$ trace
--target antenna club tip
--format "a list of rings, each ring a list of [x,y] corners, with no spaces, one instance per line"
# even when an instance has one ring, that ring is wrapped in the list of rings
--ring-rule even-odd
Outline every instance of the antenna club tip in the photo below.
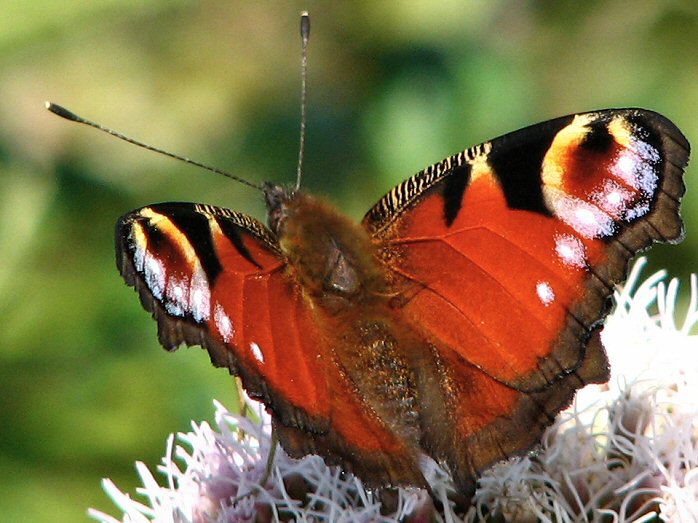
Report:
[[[301,14],[300,25],[301,37],[305,45],[309,37],[310,29],[310,17],[308,11],[302,11]]]
[[[45,105],[46,109],[55,114],[59,116],[68,120],[75,121],[80,121],[79,117],[64,107],[46,100]]]

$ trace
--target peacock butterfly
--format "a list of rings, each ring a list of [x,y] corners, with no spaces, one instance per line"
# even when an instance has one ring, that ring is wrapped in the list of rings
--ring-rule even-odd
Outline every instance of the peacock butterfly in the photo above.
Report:
[[[655,242],[679,242],[684,232],[679,212],[690,145],[675,124],[655,112],[639,109],[612,109],[566,116],[518,130],[461,152],[428,167],[391,190],[369,210],[360,224],[353,223],[321,198],[269,183],[262,187],[268,212],[268,227],[246,214],[198,203],[157,203],[121,216],[116,226],[116,261],[127,284],[137,289],[143,306],[157,319],[159,340],[167,350],[193,344],[207,348],[213,363],[240,377],[248,394],[266,405],[281,445],[293,457],[315,454],[354,473],[371,486],[415,486],[429,489],[419,465],[423,454],[448,467],[462,496],[472,496],[478,475],[492,463],[529,450],[579,387],[608,380],[608,365],[599,334],[615,284],[625,279],[629,260]],[[50,103],[47,108],[62,117],[100,127]]]
[[[418,464],[423,453],[448,466],[462,494],[472,495],[479,473],[494,462],[530,450],[558,412],[569,404],[577,388],[608,379],[607,361],[599,334],[614,285],[625,278],[629,259],[655,241],[676,242],[683,236],[679,208],[684,189],[682,177],[690,146],[680,131],[662,115],[642,109],[619,109],[571,115],[528,127],[466,150],[426,168],[391,190],[356,225],[321,198],[271,184],[264,184],[269,226],[239,212],[197,203],[158,203],[120,217],[116,227],[117,265],[127,284],[138,289],[142,304],[157,320],[160,343],[170,351],[183,344],[206,347],[214,364],[240,377],[247,392],[267,406],[282,447],[292,456],[318,454],[374,486],[401,485],[428,487]]]

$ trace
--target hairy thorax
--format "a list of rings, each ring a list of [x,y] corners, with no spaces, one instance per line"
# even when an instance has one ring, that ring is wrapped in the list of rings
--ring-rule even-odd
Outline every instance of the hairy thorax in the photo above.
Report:
[[[384,273],[379,266],[373,245],[367,233],[359,226],[337,212],[323,200],[300,193],[295,193],[287,198],[282,207],[283,216],[277,226],[281,247],[289,262],[289,268],[310,300],[334,310],[339,315],[354,308],[370,306],[385,296],[386,288]]]

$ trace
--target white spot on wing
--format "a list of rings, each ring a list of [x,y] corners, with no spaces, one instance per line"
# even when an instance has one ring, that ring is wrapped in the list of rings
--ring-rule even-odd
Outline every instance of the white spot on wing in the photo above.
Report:
[[[548,281],[539,281],[536,285],[536,291],[539,298],[542,304],[547,307],[551,305],[555,299],[555,294]]]
[[[613,235],[615,229],[613,219],[605,212],[595,205],[578,198],[567,195],[558,191],[550,201],[555,215],[574,229],[577,233],[586,238],[596,238]]]
[[[194,269],[190,284],[189,299],[188,306],[195,321],[200,322],[208,320],[210,316],[210,290],[206,276],[200,264],[197,263]]]
[[[597,206],[617,219],[625,219],[628,211],[632,205],[633,195],[631,191],[614,181],[609,179],[605,179],[601,187],[590,194],[590,198]]]
[[[654,164],[658,164],[661,158],[659,152],[653,146],[648,143],[641,140],[631,140],[631,144],[635,149],[638,155],[648,162]]]
[[[658,172],[657,165],[660,161],[660,157],[658,152],[655,148],[643,141],[631,138],[627,148],[620,153],[611,168],[613,175],[620,179],[634,189],[638,190],[645,198],[649,198],[653,196],[657,189],[658,183]]]
[[[650,201],[643,201],[627,209],[625,215],[626,221],[632,221],[646,214],[650,211]]]
[[[657,190],[659,180],[657,164],[661,161],[658,151],[650,145],[640,140],[631,139],[628,147],[618,157],[611,169],[614,176],[621,180],[626,184],[636,190],[639,194],[635,195],[634,202],[628,200],[624,210],[623,219],[629,222],[648,213],[650,209],[649,203]]]
[[[163,263],[149,252],[145,251],[143,255],[143,276],[147,286],[153,295],[157,300],[162,301],[165,289],[166,271]]]
[[[555,249],[559,259],[561,260],[564,265],[579,268],[586,268],[587,265],[585,248],[580,239],[568,234],[560,234],[555,237]]]
[[[259,345],[254,342],[250,342],[250,351],[251,349],[253,355],[258,362],[263,364],[265,362],[264,357],[264,356]]]
[[[169,314],[177,316],[184,316],[187,305],[187,291],[185,279],[179,278],[171,274],[167,282],[165,297],[165,308]]]
[[[139,273],[143,273],[145,265],[145,258],[146,250],[140,244],[136,244],[136,248],[133,256],[133,260],[135,271]]]
[[[165,307],[168,313],[177,316],[183,317],[189,313],[195,321],[200,322],[207,320],[210,316],[210,292],[205,274],[198,263],[194,267],[194,271],[190,280],[185,277],[177,277],[170,275],[168,279],[165,295]]]
[[[627,182],[629,186],[635,187],[635,179],[634,174],[635,164],[634,155],[626,153],[619,155],[613,167],[614,174],[619,178]]]
[[[216,303],[214,310],[214,321],[218,331],[225,343],[227,343],[231,341],[234,335],[234,328],[233,323],[220,304]]]

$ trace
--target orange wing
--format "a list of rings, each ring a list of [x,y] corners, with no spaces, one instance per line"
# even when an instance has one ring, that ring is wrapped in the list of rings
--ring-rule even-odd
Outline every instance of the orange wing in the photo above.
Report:
[[[251,217],[224,209],[192,203],[165,203],[139,209],[121,218],[117,224],[117,264],[127,283],[138,290],[144,307],[157,319],[160,343],[170,351],[182,344],[203,346],[209,351],[213,363],[241,377],[244,387],[251,396],[265,403],[271,413],[282,444],[290,454],[297,456],[315,453],[355,471],[369,482],[424,484],[412,454],[405,451],[404,444],[383,425],[350,389],[350,384],[338,369],[298,285],[286,272],[286,264],[276,238],[267,228]],[[362,451],[362,459],[357,461],[354,454]]]
[[[690,152],[687,141],[673,124],[656,113],[639,110],[613,110],[567,116],[515,132],[450,157],[428,168],[396,187],[370,210],[363,222],[382,252],[382,258],[393,278],[396,297],[393,301],[403,317],[433,345],[446,404],[454,408],[448,422],[425,436],[427,450],[448,462],[464,489],[472,488],[476,473],[492,462],[531,447],[557,412],[570,402],[575,390],[585,383],[607,379],[607,362],[597,334],[615,284],[625,278],[629,259],[655,241],[678,241],[683,233],[678,204],[684,192],[682,173]]]

